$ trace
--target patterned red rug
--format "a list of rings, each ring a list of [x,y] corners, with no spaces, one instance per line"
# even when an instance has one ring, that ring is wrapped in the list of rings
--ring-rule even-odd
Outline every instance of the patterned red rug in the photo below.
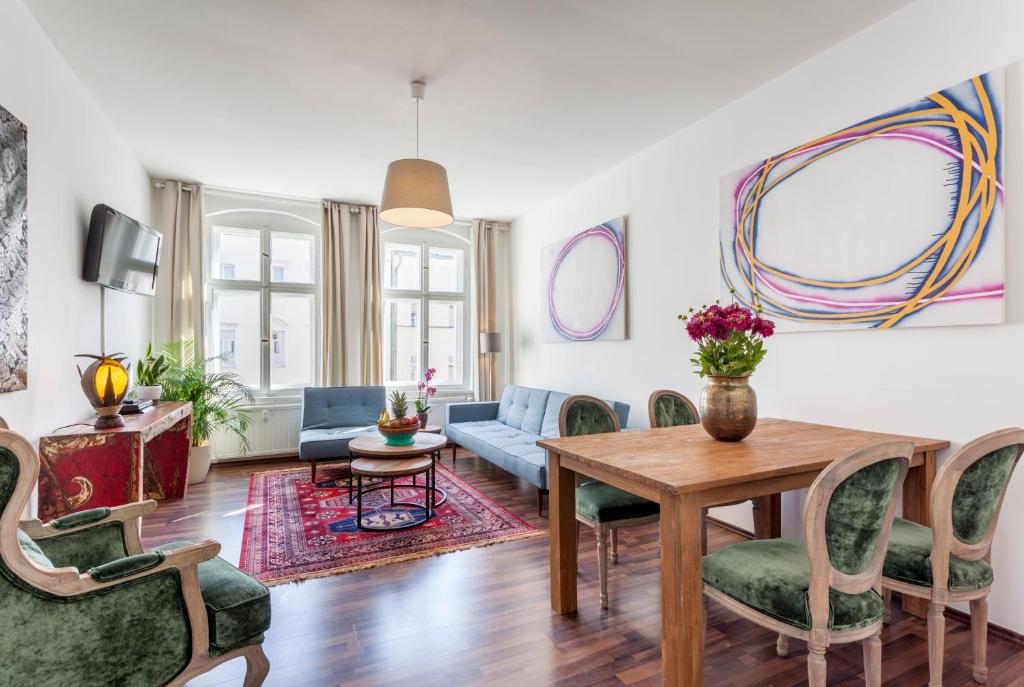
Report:
[[[390,532],[364,532],[355,527],[355,503],[349,504],[347,467],[323,469],[315,486],[310,483],[308,468],[254,473],[251,477],[239,568],[267,585],[331,575],[543,534],[537,529],[438,464],[437,484],[449,497],[426,524]],[[390,505],[388,488],[363,495],[364,524],[396,523],[410,516],[411,509]],[[423,489],[411,489],[409,477],[396,482],[396,500],[423,503]]]

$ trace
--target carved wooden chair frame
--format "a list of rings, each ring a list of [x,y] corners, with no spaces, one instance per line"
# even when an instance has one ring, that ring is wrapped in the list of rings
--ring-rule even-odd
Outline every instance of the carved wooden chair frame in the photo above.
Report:
[[[789,637],[804,640],[808,645],[808,681],[810,687],[824,687],[826,683],[826,648],[833,643],[863,642],[866,684],[870,687],[878,687],[881,683],[881,619],[867,626],[841,630],[829,629],[830,604],[829,588],[848,594],[859,594],[873,589],[881,596],[883,565],[899,493],[909,468],[915,445],[909,441],[886,441],[871,444],[854,450],[835,461],[823,470],[809,488],[804,505],[804,533],[811,573],[808,600],[811,622],[810,630],[805,630],[780,621],[753,609],[704,583],[704,593],[738,615],[778,633],[777,651],[780,656],[787,656]],[[828,508],[836,488],[851,475],[875,463],[893,458],[899,458],[901,463],[893,497],[888,505],[875,551],[869,563],[857,574],[844,573],[833,566],[827,549],[826,524]]]
[[[938,471],[933,484],[930,507],[932,527],[932,546],[930,558],[933,582],[930,587],[885,577],[883,583],[887,612],[889,607],[891,590],[929,601],[928,621],[928,638],[930,685],[937,687],[942,684],[945,616],[945,606],[952,602],[970,601],[973,654],[973,676],[978,683],[987,681],[987,648],[988,596],[991,591],[991,585],[977,589],[949,590],[949,563],[951,555],[969,561],[990,560],[992,542],[1009,481],[1004,485],[988,528],[976,544],[968,544],[958,539],[954,533],[952,517],[954,494],[964,472],[979,460],[994,451],[1015,444],[1019,446],[1015,462],[1019,461],[1024,447],[1024,429],[1011,428],[992,432],[967,443],[946,461]]]
[[[576,512],[576,521],[593,528],[597,539],[597,553],[600,591],[599,596],[602,609],[607,609],[609,604],[607,577],[609,556],[613,564],[617,564],[619,559],[618,546],[618,529],[635,527],[657,522],[659,518],[658,514],[636,518],[632,518],[599,523]],[[559,416],[559,436],[566,436],[566,425],[567,413],[574,403],[585,401],[598,404],[606,410],[616,433],[622,430],[617,414],[603,401],[590,395],[575,395],[567,398],[562,404]]]
[[[24,437],[6,429],[1,419],[0,446],[11,451],[19,461],[20,475],[8,505],[0,519],[0,555],[10,571],[28,584],[53,595],[66,597],[84,594],[172,569],[178,570],[191,631],[191,657],[186,667],[167,684],[171,687],[177,687],[229,660],[243,656],[248,664],[244,687],[260,687],[269,671],[269,662],[260,644],[242,647],[218,656],[209,656],[209,629],[208,618],[198,579],[198,563],[217,557],[221,544],[211,539],[165,552],[165,558],[160,564],[145,571],[104,582],[98,581],[74,567],[46,568],[38,566],[25,554],[17,540],[19,528],[35,541],[66,532],[36,519],[18,520],[28,503],[39,473],[39,459],[35,449]],[[140,538],[141,518],[156,511],[156,501],[148,500],[112,508],[107,518],[78,526],[77,530],[117,522],[122,522],[128,556],[144,553]]]

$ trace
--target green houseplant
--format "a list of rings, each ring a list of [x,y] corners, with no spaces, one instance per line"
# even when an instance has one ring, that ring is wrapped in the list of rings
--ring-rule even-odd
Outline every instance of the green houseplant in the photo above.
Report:
[[[251,389],[242,382],[235,373],[224,371],[210,371],[218,357],[204,358],[197,356],[192,341],[165,345],[163,352],[167,366],[160,379],[165,400],[189,401],[192,405],[192,420],[189,483],[202,482],[208,473],[212,456],[210,442],[217,429],[225,429],[238,436],[243,454],[249,447],[248,430],[251,424],[251,417],[243,408],[252,404],[254,399]]]
[[[154,358],[152,342],[148,346],[144,357],[138,360],[135,370],[136,380],[136,396],[138,400],[146,400],[159,401],[162,393],[161,379],[168,366],[166,356],[163,352]]]

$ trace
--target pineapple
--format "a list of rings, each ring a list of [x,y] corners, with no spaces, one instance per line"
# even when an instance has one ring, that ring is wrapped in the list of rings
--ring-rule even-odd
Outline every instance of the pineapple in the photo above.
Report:
[[[390,402],[393,418],[396,420],[401,420],[406,418],[408,409],[408,401],[405,393],[397,391],[394,391],[390,397]]]

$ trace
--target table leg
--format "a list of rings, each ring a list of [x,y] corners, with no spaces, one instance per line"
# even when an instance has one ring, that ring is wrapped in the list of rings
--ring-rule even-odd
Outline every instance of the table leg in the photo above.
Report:
[[[703,684],[703,662],[704,636],[701,553],[702,508],[696,494],[668,495],[661,502],[660,523],[662,608],[662,684],[666,687],[684,686],[697,687]]]
[[[902,506],[903,518],[931,527],[931,518],[930,509],[932,488],[936,472],[937,456],[936,451],[927,451],[922,453],[923,461],[921,465],[910,468],[904,481]],[[926,618],[928,611],[928,600],[915,598],[904,594],[902,600],[902,608],[906,613],[921,618]]]
[[[559,454],[549,450],[547,454],[549,491],[549,524],[551,591],[551,601],[552,609],[561,614],[574,613],[577,608],[577,531],[575,513],[575,472],[561,466]]]
[[[753,498],[753,515],[755,536],[759,539],[781,538],[781,494],[779,493]]]

